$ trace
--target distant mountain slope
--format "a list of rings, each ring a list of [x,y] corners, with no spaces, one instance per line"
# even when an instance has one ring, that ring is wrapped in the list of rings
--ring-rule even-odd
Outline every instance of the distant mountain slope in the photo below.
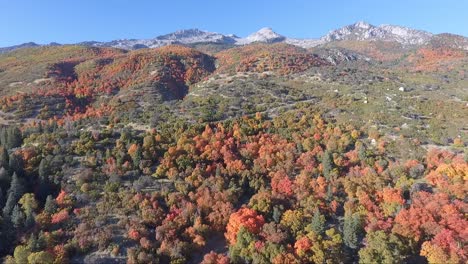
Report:
[[[218,73],[253,72],[261,73],[266,72],[272,72],[284,75],[301,72],[306,70],[312,67],[329,65],[330,63],[314,54],[304,49],[285,43],[277,43],[270,45],[263,43],[257,43],[249,45],[229,49],[216,54],[219,66],[217,70]]]
[[[25,43],[18,45],[16,45],[8,47],[0,48],[0,54],[5,53],[19,49],[26,48],[36,47],[40,46],[40,45],[33,42],[27,42],[29,43]]]
[[[77,45],[101,47],[110,47],[131,50],[145,48],[153,48],[175,44],[192,45],[200,43],[224,45],[247,45],[255,42],[270,43],[275,43],[282,42],[305,48],[309,48],[330,43],[341,41],[372,41],[395,42],[405,46],[419,46],[434,43],[442,43],[451,47],[468,50],[468,41],[466,37],[449,34],[441,34],[437,35],[421,30],[412,29],[407,27],[392,25],[385,25],[375,26],[362,21],[331,31],[323,37],[316,39],[305,39],[289,38],[278,33],[267,27],[255,32],[244,38],[242,38],[232,34],[228,35],[196,29],[190,29],[182,30],[148,39],[123,39],[106,42],[88,41],[77,43]],[[38,44],[32,42],[4,48],[0,48],[0,53],[3,53],[22,48],[39,46]],[[55,43],[48,45],[59,45]]]
[[[328,42],[344,40],[373,41],[391,41],[406,45],[420,45],[425,44],[430,41],[432,34],[424,31],[412,29],[405,27],[390,25],[385,25],[375,26],[362,21],[330,32],[328,34],[321,38],[324,42]]]

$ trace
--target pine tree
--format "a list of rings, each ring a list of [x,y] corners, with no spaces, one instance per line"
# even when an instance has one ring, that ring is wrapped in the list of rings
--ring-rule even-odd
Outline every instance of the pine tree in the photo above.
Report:
[[[142,152],[140,147],[139,146],[135,153],[133,159],[133,164],[136,169],[138,169],[139,168],[142,157]]]
[[[10,182],[11,180],[10,176],[6,169],[2,167],[0,167],[0,188],[4,189],[2,190],[7,190]]]
[[[5,148],[7,144],[7,131],[6,127],[0,127],[0,145],[4,146]]]
[[[3,241],[12,241],[15,239],[16,234],[11,222],[9,218],[2,218],[0,215],[0,240],[3,243],[0,243],[0,255],[5,256],[10,249],[11,244],[9,243],[4,243]]]
[[[19,228],[23,227],[25,219],[25,215],[24,214],[18,205],[15,205],[11,214],[11,220],[15,228],[19,229]]]
[[[273,220],[277,223],[279,223],[281,219],[281,217],[283,213],[283,206],[281,205],[274,205],[273,208],[273,216],[272,214]]]
[[[17,173],[14,173],[12,179],[9,190],[8,189],[7,196],[7,200],[4,208],[3,209],[3,215],[5,216],[9,216],[12,211],[24,192],[24,189],[19,179],[16,174]]]
[[[322,158],[323,174],[326,179],[329,180],[330,178],[331,173],[333,169],[333,162],[332,157],[329,151],[328,150],[324,152]]]
[[[33,233],[32,232],[28,241],[28,248],[32,251],[38,251],[42,249],[40,245],[40,242],[37,236]]]
[[[15,148],[21,146],[22,142],[22,136],[21,132],[18,127],[14,126],[11,127],[10,126],[7,132],[7,142],[6,146],[8,149]]]
[[[49,167],[47,161],[44,159],[42,159],[39,165],[38,171],[39,177],[41,181],[44,181],[48,179],[49,169]]]
[[[44,205],[44,210],[46,213],[51,214],[55,213],[57,206],[55,199],[50,195],[48,195],[46,199],[45,206]]]
[[[353,215],[351,216],[347,216],[344,218],[343,235],[343,240],[346,246],[350,248],[354,249],[358,248],[362,231],[361,230],[361,223],[358,215]]]
[[[312,220],[310,226],[313,231],[317,234],[321,234],[325,229],[325,225],[326,221],[324,216],[320,213],[319,209],[316,209],[312,218]]]
[[[49,175],[50,174],[49,163],[44,159],[41,160],[38,170],[39,177],[39,181],[38,186],[36,193],[37,197],[40,201],[44,201],[46,197],[50,192],[51,191]]]
[[[3,146],[0,146],[0,168],[3,168],[8,169],[9,161],[8,153],[7,149]]]
[[[16,172],[17,174],[22,175],[23,170],[23,166],[24,166],[22,158],[17,155],[13,153],[12,153],[9,158],[9,167],[12,172]]]

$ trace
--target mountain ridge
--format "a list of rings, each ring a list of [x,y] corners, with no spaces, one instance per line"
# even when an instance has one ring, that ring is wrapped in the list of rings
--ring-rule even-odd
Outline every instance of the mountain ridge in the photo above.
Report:
[[[468,50],[468,39],[464,36],[449,33],[435,34],[429,32],[396,25],[384,24],[377,26],[371,24],[364,21],[360,21],[331,31],[319,38],[292,38],[279,34],[269,27],[265,27],[251,34],[244,38],[239,37],[233,34],[224,34],[202,30],[196,28],[179,30],[174,32],[162,35],[149,39],[121,39],[104,42],[96,41],[84,41],[69,45],[77,45],[101,47],[110,47],[131,50],[143,48],[153,48],[175,44],[183,44],[187,45],[199,43],[207,43],[233,45],[235,46],[246,45],[256,42],[271,43],[283,42],[304,48],[310,48],[333,42],[346,40],[369,41],[383,41],[396,42],[406,46],[419,46],[427,44],[435,39],[438,41],[444,36],[449,36],[457,41],[457,45],[452,45],[461,49]],[[52,45],[62,45],[54,42],[46,45],[37,44],[33,42],[29,42],[18,45],[0,48],[0,54],[14,50],[24,48]]]

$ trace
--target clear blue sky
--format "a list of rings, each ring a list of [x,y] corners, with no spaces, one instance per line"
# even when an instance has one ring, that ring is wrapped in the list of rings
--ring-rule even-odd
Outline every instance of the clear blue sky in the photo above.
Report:
[[[449,32],[468,36],[468,0],[321,0],[235,0],[231,1],[217,0],[167,0],[163,1],[137,0],[0,0],[0,47],[32,41],[43,44],[51,42],[72,43],[88,40],[106,41],[123,38],[150,38],[180,29],[196,28],[223,33],[230,33],[245,36],[265,26],[271,27],[277,32],[286,36],[302,38],[317,38],[331,30],[361,20],[374,24],[396,24],[425,30],[435,33]]]

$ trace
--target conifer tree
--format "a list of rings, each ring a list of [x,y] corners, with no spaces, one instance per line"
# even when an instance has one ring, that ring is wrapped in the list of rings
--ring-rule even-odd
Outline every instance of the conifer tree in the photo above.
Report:
[[[330,179],[330,175],[332,171],[333,167],[333,162],[332,157],[329,151],[325,151],[323,154],[322,159],[323,173],[324,177],[328,180]]]
[[[343,234],[343,240],[345,244],[345,245],[352,249],[354,249],[358,248],[360,240],[361,232],[361,225],[359,217],[360,216],[354,215],[350,216],[346,216],[344,219]]]
[[[14,227],[18,229],[19,228],[23,227],[25,219],[25,215],[24,214],[18,205],[15,205],[11,214],[11,220],[13,224]]]
[[[9,161],[8,153],[7,149],[3,146],[0,146],[0,168],[3,168],[8,169]]]
[[[24,188],[21,183],[19,178],[17,177],[16,173],[14,173],[12,179],[9,190],[8,189],[7,196],[7,200],[4,208],[3,209],[3,215],[5,216],[9,216],[13,210],[15,206],[23,194],[24,192]]]
[[[11,127],[10,126],[7,132],[7,142],[6,146],[8,149],[15,148],[21,146],[22,142],[22,136],[21,132],[18,127],[14,126]]]
[[[45,206],[44,205],[44,210],[46,213],[51,214],[55,213],[57,206],[55,199],[50,195],[48,195],[46,199]]]
[[[317,235],[322,233],[325,229],[325,223],[326,221],[324,216],[320,213],[319,209],[316,209],[312,218],[311,225],[310,223],[311,228]]]

